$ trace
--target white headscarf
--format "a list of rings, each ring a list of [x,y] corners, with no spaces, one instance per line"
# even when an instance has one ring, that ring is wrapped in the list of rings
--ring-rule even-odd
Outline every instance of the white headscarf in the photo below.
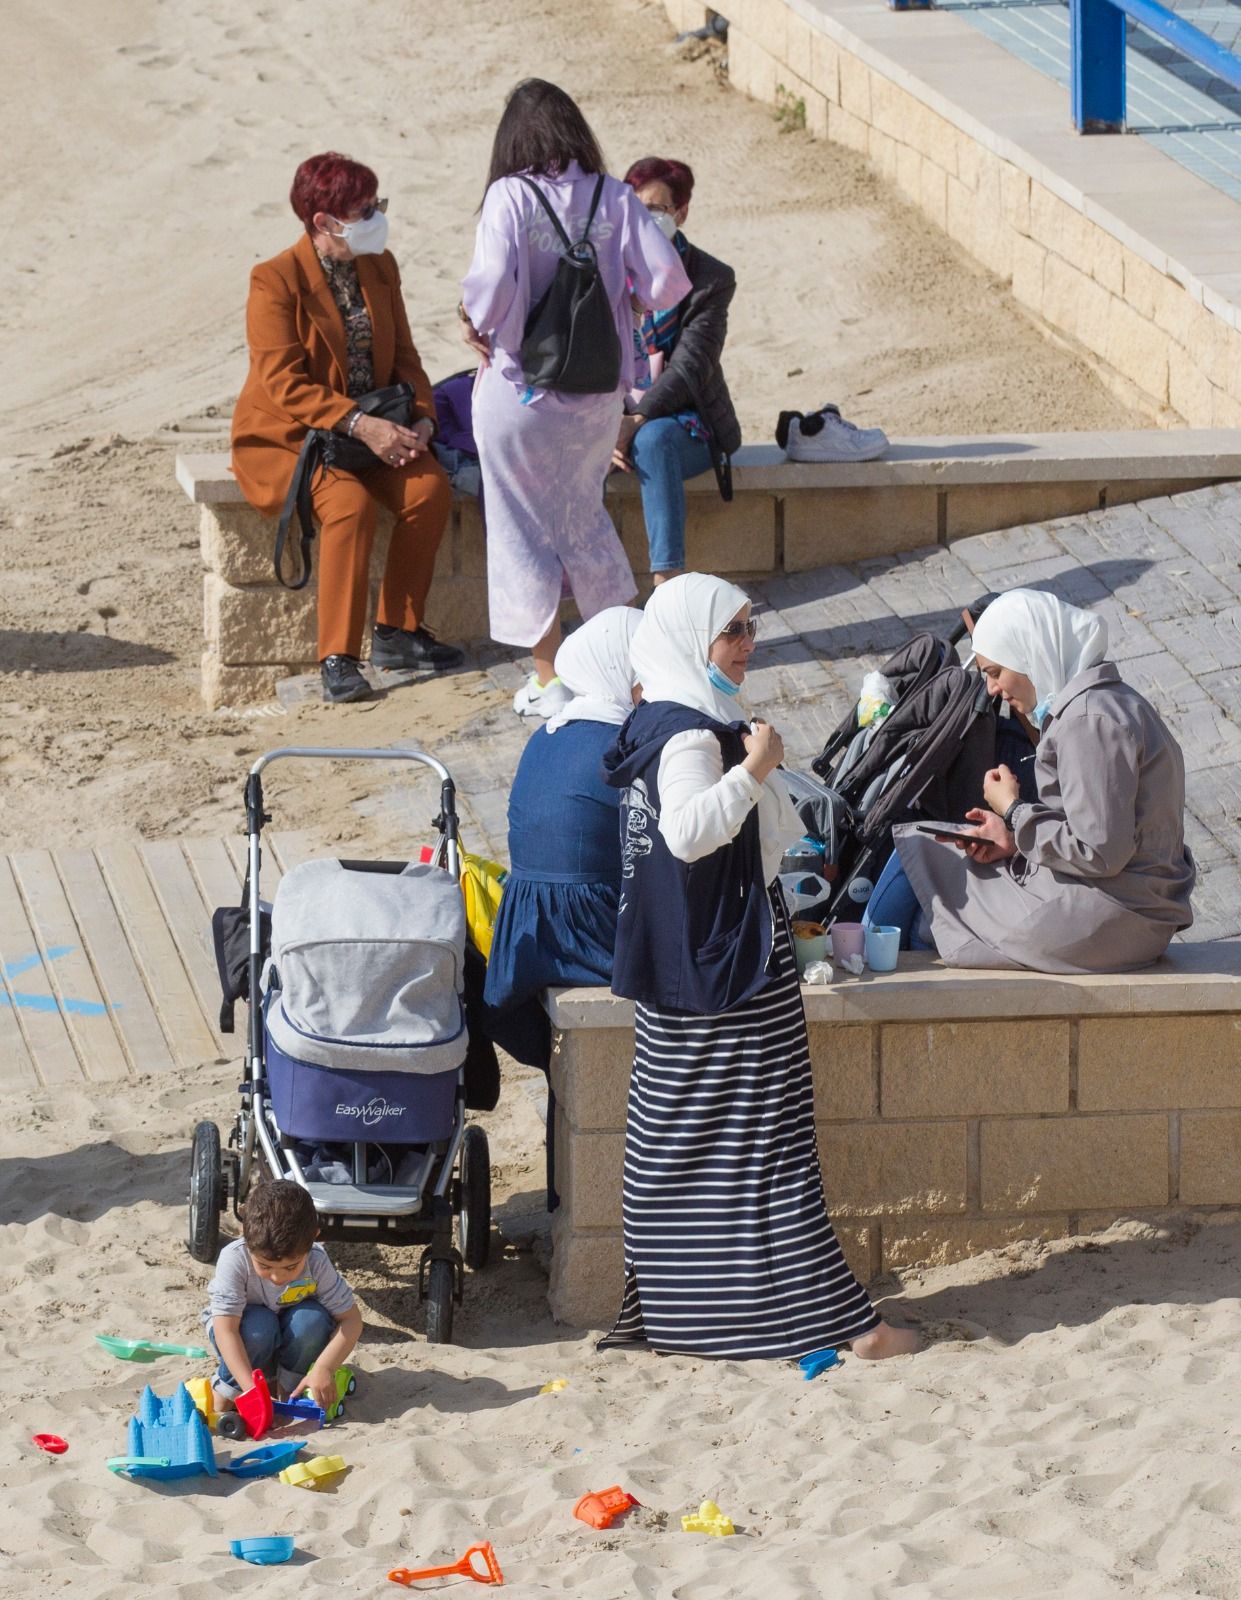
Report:
[[[631,647],[635,677],[642,685],[643,699],[648,702],[673,702],[696,709],[725,724],[737,721],[742,715],[737,701],[713,687],[708,675],[708,656],[713,641],[750,601],[741,589],[721,578],[687,572],[657,587],[646,605]]]
[[[1105,659],[1109,635],[1106,621],[1096,614],[1068,604],[1045,591],[1019,588],[1002,594],[988,606],[976,624],[972,639],[973,650],[993,663],[1025,675],[1033,684],[1040,708],[1049,705],[1072,679]]]
[[[575,698],[545,725],[550,735],[570,721],[586,720],[620,727],[633,709],[632,690],[636,680],[631,658],[631,643],[643,613],[631,607],[612,607],[600,612],[581,625],[562,643],[555,657],[555,672]]]

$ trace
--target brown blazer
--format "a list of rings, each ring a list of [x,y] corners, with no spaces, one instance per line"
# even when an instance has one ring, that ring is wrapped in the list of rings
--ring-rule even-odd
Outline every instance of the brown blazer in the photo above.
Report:
[[[265,514],[276,515],[283,505],[297,457],[309,428],[331,428],[347,416],[354,404],[347,394],[347,357],[344,323],[308,234],[291,248],[252,269],[246,317],[250,367],[233,414],[231,438],[233,472],[249,503]],[[412,340],[395,259],[388,253],[356,257],[360,288],[371,319],[374,380],[376,388],[403,381],[414,386],[416,417],[436,418],[431,386]]]

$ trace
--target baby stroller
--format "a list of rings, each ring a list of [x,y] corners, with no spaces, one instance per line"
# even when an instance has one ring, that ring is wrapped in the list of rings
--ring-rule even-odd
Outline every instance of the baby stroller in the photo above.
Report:
[[[815,913],[843,921],[860,920],[878,877],[892,852],[892,826],[913,819],[962,822],[967,811],[981,803],[984,774],[997,763],[1000,734],[999,708],[975,665],[962,666],[955,647],[966,632],[964,621],[948,637],[921,632],[886,661],[880,670],[894,692],[893,710],[883,719],[860,728],[855,708],[842,720],[811,767],[823,784],[820,797],[793,795],[804,820],[831,811],[833,822],[825,873],[832,881],[829,901]],[[991,597],[987,595],[967,609],[976,620]],[[1033,783],[1028,766],[1014,767],[1027,788]]]
[[[230,1200],[239,1211],[260,1160],[272,1178],[295,1181],[312,1195],[324,1238],[423,1245],[418,1280],[430,1342],[451,1341],[454,1307],[462,1300],[465,1266],[480,1270],[489,1258],[490,1164],[486,1133],[466,1123],[465,1064],[469,1042],[462,997],[466,930],[453,780],[445,767],[425,753],[390,750],[289,748],[271,751],[253,764],[246,787],[248,866],[242,907],[217,910],[213,923],[225,1002],[221,1023],[229,1032],[232,1001],[250,999],[248,1048],[237,1115],[224,1151],[215,1122],[199,1122],[192,1137],[188,1246],[195,1259],[211,1263],[218,1252],[220,1215]],[[264,810],[262,772],[274,761],[288,758],[415,761],[431,768],[441,780],[437,843],[428,864],[319,859],[294,866],[282,877],[269,912],[260,897],[261,831],[271,818]]]

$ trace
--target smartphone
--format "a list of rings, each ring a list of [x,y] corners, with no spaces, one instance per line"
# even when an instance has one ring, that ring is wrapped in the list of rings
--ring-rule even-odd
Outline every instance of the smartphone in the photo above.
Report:
[[[922,822],[914,822],[914,830],[939,838],[951,839],[962,837],[978,839],[977,823]]]

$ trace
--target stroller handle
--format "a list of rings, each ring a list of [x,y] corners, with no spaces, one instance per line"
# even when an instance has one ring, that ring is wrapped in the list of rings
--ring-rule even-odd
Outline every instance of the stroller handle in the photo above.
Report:
[[[398,760],[411,761],[430,767],[443,782],[451,782],[451,776],[446,767],[435,758],[421,751],[396,749],[314,747],[284,747],[268,752],[256,760],[250,770],[250,776],[258,776],[269,765],[278,759],[293,758],[336,760]]]
[[[274,761],[287,758],[334,760],[400,761],[413,762],[433,769],[440,781],[440,815],[435,821],[442,834],[439,862],[457,877],[460,871],[459,827],[455,801],[455,784],[447,768],[438,760],[422,751],[396,748],[383,749],[342,747],[281,747],[261,755],[251,766],[246,786],[247,823],[254,849],[263,825],[272,819],[263,808],[261,773]],[[258,862],[251,860],[251,895],[257,892]]]

